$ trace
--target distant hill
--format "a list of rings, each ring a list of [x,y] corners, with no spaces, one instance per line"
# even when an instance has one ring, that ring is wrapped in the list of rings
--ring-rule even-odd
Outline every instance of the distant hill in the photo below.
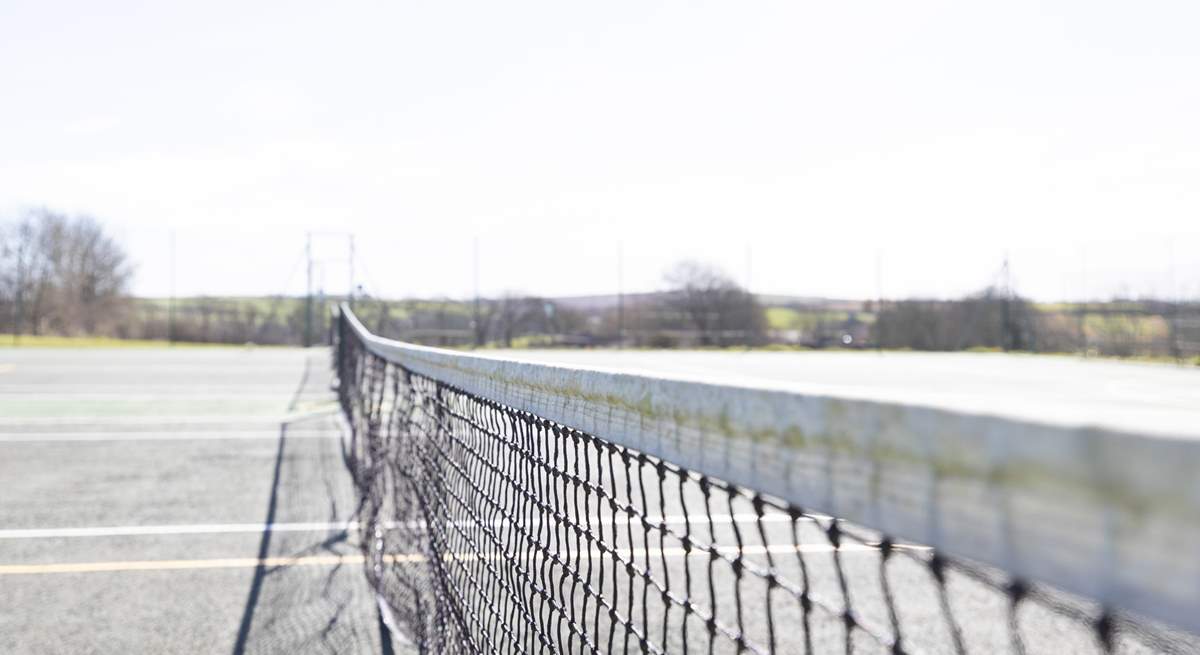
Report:
[[[780,306],[798,306],[819,308],[834,311],[861,311],[864,300],[834,299],[818,297],[764,294],[756,294],[756,298],[765,306],[771,307]],[[617,307],[619,296],[615,294],[600,295],[573,296],[546,298],[550,301],[563,308],[586,313],[613,309]],[[667,292],[644,292],[624,294],[623,301],[627,307],[652,304],[660,300]]]

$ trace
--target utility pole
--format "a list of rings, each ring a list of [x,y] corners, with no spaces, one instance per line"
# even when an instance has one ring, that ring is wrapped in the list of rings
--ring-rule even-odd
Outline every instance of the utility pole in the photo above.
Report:
[[[317,289],[315,307],[328,307],[323,280],[322,280]],[[322,318],[322,325],[324,321]],[[330,339],[331,335],[329,335]]]
[[[745,270],[746,272],[745,285],[747,293],[751,293],[752,279],[752,249],[751,244],[747,243],[745,254]]]
[[[23,327],[23,309],[25,278],[25,255],[29,240],[26,232],[23,228],[20,234],[20,243],[17,256],[17,284],[13,319],[12,342],[14,346],[18,345],[20,332]]]
[[[1168,324],[1169,332],[1168,337],[1169,341],[1168,348],[1170,356],[1178,362],[1182,362],[1183,356],[1179,343],[1178,327],[1179,313],[1179,301],[1173,298],[1168,302]]]
[[[169,293],[168,316],[168,340],[170,344],[174,344],[176,337],[176,319],[175,315],[176,305],[176,233],[175,228],[171,227],[169,233],[169,263],[170,269],[169,282],[170,286]]]
[[[882,352],[882,336],[880,328],[883,309],[883,249],[876,250],[875,267],[876,303],[875,311],[874,334],[877,352]]]
[[[1011,282],[1009,260],[1007,252],[1002,263],[1002,277],[1003,283],[1001,305],[1002,337],[1002,348],[1005,352],[1011,350],[1014,344],[1011,316]]]
[[[308,232],[306,239],[306,281],[305,314],[304,346],[308,347],[312,345],[313,324],[313,269],[312,246],[312,233]]]
[[[1087,311],[1089,306],[1088,299],[1087,272],[1087,253],[1086,249],[1081,249],[1081,256],[1082,261],[1081,265],[1080,286],[1082,291],[1080,301],[1077,307],[1077,323],[1078,339],[1082,355],[1086,358],[1088,355],[1088,341],[1086,327]]]
[[[1168,255],[1168,291],[1167,289],[1169,341],[1168,347],[1170,356],[1180,362],[1182,361],[1182,351],[1179,345],[1178,330],[1178,319],[1180,300],[1180,296],[1176,291],[1174,251],[1173,242],[1168,241],[1167,245]]]
[[[477,236],[473,239],[473,293],[474,297],[473,306],[473,327],[476,347],[482,346],[484,336],[482,332],[480,295],[479,282],[479,240]]]
[[[349,252],[348,256],[349,278],[349,288],[348,301],[351,308],[353,308],[355,295],[354,273],[355,273],[354,263],[355,255],[355,244],[354,235],[350,234],[348,237]]]
[[[617,248],[617,347],[622,349],[624,338],[624,319],[623,286],[623,255],[622,244],[618,241]]]

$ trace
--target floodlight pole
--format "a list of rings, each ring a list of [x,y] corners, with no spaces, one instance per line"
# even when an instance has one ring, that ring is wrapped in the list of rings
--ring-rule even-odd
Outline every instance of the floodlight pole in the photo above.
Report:
[[[747,242],[745,253],[745,282],[746,292],[752,296],[751,286],[752,288],[752,245]]]
[[[1170,356],[1178,362],[1182,362],[1183,354],[1179,344],[1178,325],[1180,298],[1176,291],[1174,250],[1173,243],[1168,241],[1167,245],[1168,255],[1168,287],[1167,292],[1168,310],[1169,348]]]
[[[25,266],[25,250],[28,240],[23,230],[19,242],[17,257],[17,283],[13,318],[12,341],[13,346],[18,346],[20,333],[23,328],[24,318],[23,314],[24,306]]]
[[[1082,261],[1081,266],[1081,299],[1077,306],[1077,322],[1078,338],[1082,355],[1086,359],[1088,356],[1089,347],[1086,323],[1088,318],[1087,314],[1089,307],[1088,296],[1087,273],[1087,254],[1086,247],[1083,247],[1081,254]]]
[[[354,265],[355,253],[355,239],[353,234],[348,234],[348,259],[349,275],[348,277],[349,283],[348,304],[353,309],[355,294],[354,275],[355,271]]]
[[[170,282],[168,310],[168,342],[174,345],[176,338],[176,318],[175,314],[176,306],[176,231],[172,227],[169,232],[169,248]]]
[[[475,346],[479,347],[483,345],[484,334],[482,334],[480,293],[479,286],[479,240],[476,235],[473,242],[473,292],[474,296],[473,305],[473,329]]]
[[[876,296],[875,317],[873,328],[875,342],[877,352],[882,353],[882,341],[881,320],[883,312],[884,295],[883,286],[883,250],[880,248],[876,250],[875,265],[875,274]]]
[[[1011,280],[1011,275],[1008,254],[1006,253],[1003,260],[1002,269],[1003,289],[1001,303],[1002,339],[1002,350],[1006,352],[1012,350],[1015,345],[1015,336],[1012,325],[1011,304],[1012,297]]]
[[[622,244],[618,241],[617,248],[617,345],[618,349],[623,348],[624,334],[624,309],[623,286],[623,253]]]
[[[305,319],[304,340],[304,346],[309,348],[312,344],[313,315],[312,317],[313,301],[313,270],[312,247],[312,233],[308,232],[306,236],[306,258],[307,262],[306,273]]]

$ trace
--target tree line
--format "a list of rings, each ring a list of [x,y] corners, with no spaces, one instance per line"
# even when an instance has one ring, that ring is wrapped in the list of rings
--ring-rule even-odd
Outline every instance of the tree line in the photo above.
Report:
[[[327,328],[327,306],[282,296],[266,299],[191,298],[174,301],[130,297],[129,289],[134,269],[125,250],[94,217],[36,208],[0,225],[0,313],[10,334],[88,336],[228,343],[303,344],[309,310],[319,333]],[[656,295],[653,303],[630,308],[626,335],[613,311],[578,311],[546,298],[517,293],[467,301],[412,301],[388,302],[359,297],[357,308],[366,323],[384,334],[441,345],[479,346],[550,345],[679,345],[718,346],[765,343],[767,325],[762,305],[719,268],[699,262],[683,261],[668,271],[664,278],[669,290]]]
[[[391,300],[363,297],[353,299],[356,312],[369,328],[386,336],[433,345],[467,347],[614,346],[661,348],[778,345],[821,348],[833,346],[944,351],[987,349],[1038,352],[1080,352],[1114,356],[1167,356],[1182,359],[1200,357],[1200,304],[1141,300],[1039,305],[1006,289],[990,288],[957,300],[912,300],[775,303],[770,308],[718,267],[688,259],[665,271],[662,291],[589,299],[553,299],[513,292],[470,300],[431,299]],[[299,297],[154,299],[129,296],[133,267],[123,247],[93,217],[37,209],[0,225],[0,331],[15,334],[85,335],[221,343],[304,344],[310,316],[319,342],[329,326],[329,304],[348,299],[333,297],[311,303]],[[793,317],[779,324],[780,311]]]
[[[666,290],[655,294],[642,294],[637,302],[616,299],[619,304],[588,310],[573,309],[553,300],[510,293],[497,298],[476,301],[472,319],[474,346],[492,344],[509,347],[522,335],[570,335],[566,338],[544,341],[543,345],[568,345],[701,346],[759,345],[765,342],[767,331],[766,312],[758,300],[718,267],[693,260],[684,260],[671,267],[664,275]]]
[[[7,330],[13,334],[107,335],[116,333],[126,317],[129,306],[128,289],[133,270],[125,251],[104,229],[100,222],[87,215],[69,215],[44,209],[28,211],[17,220],[0,225],[0,313],[7,318]]]

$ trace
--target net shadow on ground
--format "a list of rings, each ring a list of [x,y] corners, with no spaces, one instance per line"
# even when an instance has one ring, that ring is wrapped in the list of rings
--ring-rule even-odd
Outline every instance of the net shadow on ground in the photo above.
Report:
[[[346,653],[388,653],[391,641],[382,633],[373,596],[363,581],[360,567],[339,560],[358,556],[357,535],[348,528],[333,528],[323,532],[263,532],[257,554],[259,561],[251,582],[233,650],[234,654],[295,652]],[[326,411],[280,424],[278,444],[264,524],[319,521],[333,525],[344,524],[355,511],[355,498],[337,439],[288,439],[289,431],[339,430],[335,415]],[[322,374],[323,360],[308,361],[305,374],[288,410],[294,410],[308,400],[328,398],[328,377]],[[312,558],[323,560],[321,565],[298,566],[279,559]]]

